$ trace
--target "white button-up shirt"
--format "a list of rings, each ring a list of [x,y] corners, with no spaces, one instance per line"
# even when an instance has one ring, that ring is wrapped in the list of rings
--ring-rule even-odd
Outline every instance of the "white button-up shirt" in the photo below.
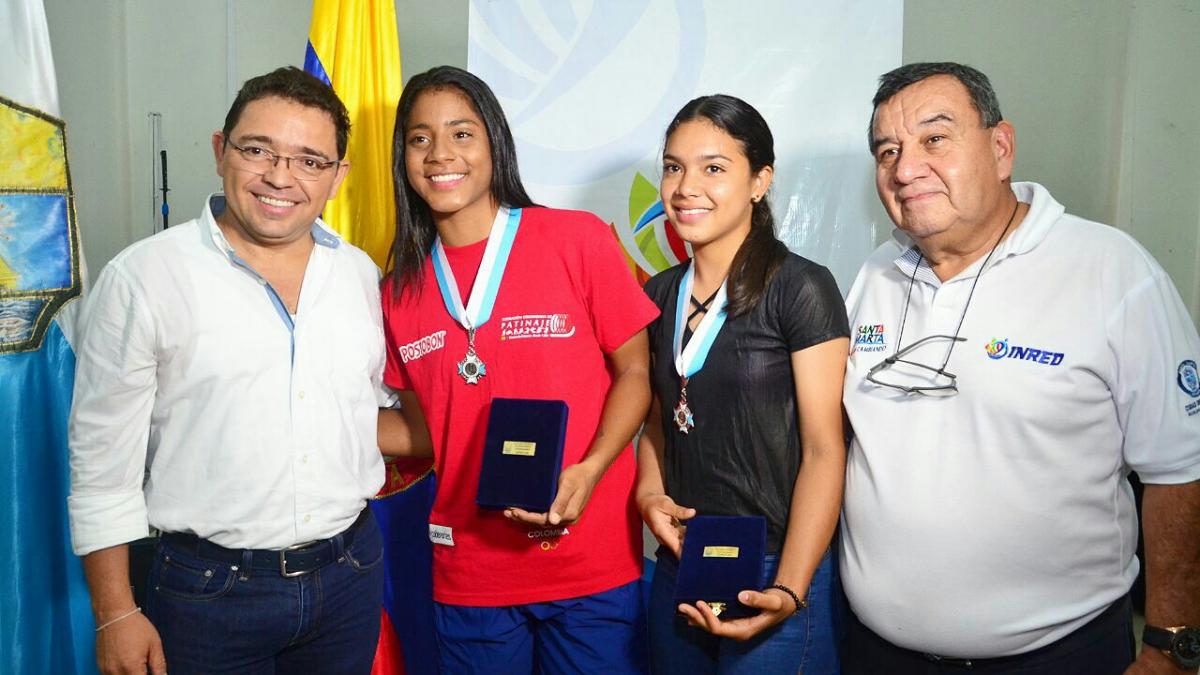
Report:
[[[225,208],[223,196],[211,196],[201,217],[130,246],[105,267],[83,307],[70,435],[71,493],[68,502],[74,550],[79,555],[145,537],[150,527],[169,532],[190,532],[229,548],[280,548],[333,535],[349,526],[385,479],[376,437],[378,406],[390,403],[381,382],[384,353],[377,268],[365,253],[343,242],[318,220],[311,228],[315,244],[306,269],[296,315],[291,317],[270,285],[238,258],[213,219]]]

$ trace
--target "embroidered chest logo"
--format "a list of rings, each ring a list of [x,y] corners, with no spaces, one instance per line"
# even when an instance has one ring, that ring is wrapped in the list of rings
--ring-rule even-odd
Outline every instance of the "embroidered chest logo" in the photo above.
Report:
[[[876,352],[886,350],[885,328],[883,324],[864,324],[858,326],[855,337],[854,347],[854,351],[867,352]]]
[[[397,351],[403,363],[408,363],[434,351],[442,349],[445,345],[446,330],[441,330],[406,344],[398,347]]]
[[[1194,399],[1200,399],[1200,373],[1194,360],[1183,360],[1177,368],[1177,382],[1182,391]],[[1185,412],[1190,416],[1200,413],[1200,400],[1192,400],[1185,405]]]
[[[569,314],[559,313],[557,314],[537,314],[502,317],[500,327],[500,339],[505,340],[534,338],[569,338],[575,334],[575,327]]]
[[[991,360],[1014,359],[1033,362],[1050,366],[1059,366],[1065,358],[1065,353],[1013,344],[1006,338],[1002,339],[992,338],[992,340],[984,345],[985,352]]]

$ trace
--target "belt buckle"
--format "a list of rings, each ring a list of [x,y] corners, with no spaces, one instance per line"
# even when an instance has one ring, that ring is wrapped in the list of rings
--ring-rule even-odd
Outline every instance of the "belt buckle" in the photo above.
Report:
[[[292,578],[301,576],[307,574],[313,570],[307,570],[292,572],[287,571],[287,565],[286,552],[293,551],[309,547],[314,543],[310,541],[284,548],[279,550],[279,568],[281,576],[285,578]]]

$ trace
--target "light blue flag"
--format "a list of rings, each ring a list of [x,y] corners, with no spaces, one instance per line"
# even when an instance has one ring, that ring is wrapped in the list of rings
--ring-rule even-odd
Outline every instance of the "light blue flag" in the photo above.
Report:
[[[67,427],[76,361],[70,343],[83,274],[66,153],[42,0],[0,0],[0,560],[7,566],[0,575],[0,670],[13,675],[95,673],[94,626],[80,560],[71,553],[66,504],[69,483]]]

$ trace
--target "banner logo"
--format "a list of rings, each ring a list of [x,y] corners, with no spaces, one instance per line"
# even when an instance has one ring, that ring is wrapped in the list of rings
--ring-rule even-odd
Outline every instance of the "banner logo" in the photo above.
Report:
[[[627,264],[639,283],[690,257],[682,243],[663,219],[656,185],[637,173],[638,166],[658,164],[657,152],[667,123],[682,104],[696,95],[707,61],[710,6],[685,0],[600,2],[499,3],[476,0],[470,3],[468,69],[488,82],[507,111],[526,182],[573,194],[558,204],[594,212],[610,224],[626,256]],[[627,222],[619,198],[630,173],[634,174]],[[621,92],[598,115],[596,92]],[[587,120],[588,134],[562,134],[560,129],[573,128],[581,117]],[[654,44],[652,61],[647,61],[647,44]]]
[[[655,148],[667,123],[682,103],[693,97],[706,62],[708,28],[706,4],[680,0],[665,2],[636,0],[584,3],[565,2],[503,3],[474,0],[469,9],[468,69],[489,83],[507,112],[527,182],[554,185],[585,184],[620,173],[632,164],[627,150]],[[559,133],[578,117],[580,105],[594,107],[594,100],[579,95],[590,87],[619,93],[630,105],[602,105],[605,113],[588,116],[586,135]],[[639,36],[653,39],[655,57],[648,63],[647,44]]]

